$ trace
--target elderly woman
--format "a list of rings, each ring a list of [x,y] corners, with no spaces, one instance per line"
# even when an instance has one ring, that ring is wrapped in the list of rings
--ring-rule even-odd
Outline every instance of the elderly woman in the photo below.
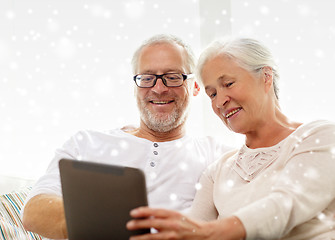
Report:
[[[319,120],[308,123],[300,123],[291,121],[284,115],[279,106],[277,89],[278,73],[271,53],[258,41],[251,39],[230,39],[225,41],[218,41],[209,46],[200,57],[198,68],[198,74],[212,103],[213,111],[231,131],[245,135],[245,143],[238,151],[227,154],[207,169],[200,180],[201,188],[197,193],[192,207],[187,217],[175,212],[163,209],[139,208],[132,211],[131,214],[135,219],[127,223],[127,229],[156,228],[156,234],[137,236],[130,239],[295,239],[335,239],[335,125],[327,121]]]

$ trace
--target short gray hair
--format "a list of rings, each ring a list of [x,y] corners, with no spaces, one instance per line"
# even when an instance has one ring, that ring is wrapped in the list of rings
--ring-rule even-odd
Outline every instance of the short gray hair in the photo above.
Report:
[[[278,100],[278,84],[279,76],[277,64],[276,64],[271,52],[266,46],[257,40],[249,38],[238,38],[228,37],[223,39],[214,41],[204,50],[200,56],[197,67],[197,78],[202,81],[201,77],[201,73],[206,62],[215,57],[220,55],[225,56],[234,59],[239,66],[252,73],[256,74],[260,72],[263,67],[271,67],[273,74],[273,83],[275,95]]]
[[[192,50],[189,45],[188,45],[182,40],[178,37],[170,34],[157,34],[159,35],[155,35],[148,39],[143,42],[142,44],[135,52],[132,59],[132,66],[133,74],[137,74],[138,63],[140,54],[143,48],[149,46],[157,44],[165,43],[172,44],[170,45],[176,44],[184,48],[186,52],[187,56],[187,67],[188,73],[192,73],[195,69],[196,59],[195,61],[195,56]]]

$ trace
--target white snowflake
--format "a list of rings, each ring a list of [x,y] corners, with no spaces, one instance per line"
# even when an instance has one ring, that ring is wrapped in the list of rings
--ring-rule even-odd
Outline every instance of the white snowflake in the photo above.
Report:
[[[322,58],[326,57],[325,56],[325,54],[323,50],[321,49],[316,49],[314,54],[315,54],[316,57],[321,59]]]
[[[78,134],[77,133],[76,138],[78,141],[82,141],[83,139],[83,135],[82,134]]]
[[[184,162],[180,162],[179,164],[179,168],[184,171],[188,170],[188,164],[187,164]]]
[[[230,179],[229,180],[228,179],[226,183],[227,187],[232,188],[234,185],[234,181]]]
[[[266,15],[270,14],[269,13],[269,8],[266,6],[261,6],[260,9],[261,14]]]
[[[125,5],[125,13],[128,18],[141,18],[139,17],[143,16],[145,10],[144,6],[144,2],[132,1],[131,2],[127,2]]]
[[[195,189],[198,190],[200,190],[202,187],[201,183],[196,183],[195,185]]]
[[[119,155],[119,151],[116,149],[112,149],[114,150],[111,150],[110,154],[112,157],[115,156]]]
[[[307,5],[298,5],[298,13],[302,16],[307,16],[311,15],[311,10],[309,6]]]
[[[120,144],[121,148],[125,150],[129,148],[129,145],[127,141],[123,140],[121,142],[120,140],[119,146]]]
[[[55,52],[59,57],[64,58],[70,58],[74,57],[74,56],[76,52],[76,44],[71,39],[63,37],[63,38],[60,39],[55,50]]]
[[[325,220],[326,216],[324,213],[319,213],[317,216],[318,219],[321,220]]]
[[[316,179],[320,177],[320,175],[318,171],[314,168],[309,168],[303,175],[304,177],[312,179]]]
[[[331,147],[331,151],[330,149],[332,156],[332,158],[335,158],[335,147],[333,147],[332,149]]]
[[[5,15],[6,15],[6,18],[10,20],[14,19],[16,15],[15,15],[14,11],[8,10]]]
[[[175,145],[176,145],[177,148],[181,148],[183,144],[182,143],[180,140],[177,140]]]
[[[177,195],[173,193],[171,194],[170,194],[169,198],[170,196],[170,200],[175,201],[177,200]]]

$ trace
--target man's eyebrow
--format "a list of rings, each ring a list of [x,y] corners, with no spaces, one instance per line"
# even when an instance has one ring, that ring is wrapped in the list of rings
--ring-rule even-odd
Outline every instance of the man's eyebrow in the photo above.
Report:
[[[185,72],[181,69],[178,69],[173,68],[169,69],[166,69],[162,72],[167,73],[181,73]],[[145,70],[147,71],[144,71],[140,74],[155,74],[155,71],[149,70]]]

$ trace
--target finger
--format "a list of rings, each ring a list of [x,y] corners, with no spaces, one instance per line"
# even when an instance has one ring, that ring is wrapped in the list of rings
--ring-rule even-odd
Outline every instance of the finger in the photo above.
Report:
[[[162,218],[181,217],[180,213],[174,211],[163,209],[158,209],[146,207],[138,207],[140,208],[133,209],[130,213],[130,215],[134,218],[145,218],[149,217]]]
[[[134,236],[130,237],[130,239],[128,240],[156,240],[173,239],[182,239],[178,237],[175,232],[163,232],[165,233],[161,233],[147,234]]]
[[[147,218],[143,219],[134,219],[128,222],[126,226],[128,230],[146,229],[150,228],[154,228],[160,231],[171,229],[175,229],[180,227],[180,221],[172,220],[168,220],[157,218]]]
[[[129,239],[130,240],[148,240],[153,239],[151,235],[155,235],[153,234],[144,234],[142,235],[131,236]]]
[[[152,227],[151,224],[152,226],[152,221],[149,220],[151,219],[135,219],[133,220],[132,220],[128,222],[127,222],[126,226],[128,230],[147,229]]]

